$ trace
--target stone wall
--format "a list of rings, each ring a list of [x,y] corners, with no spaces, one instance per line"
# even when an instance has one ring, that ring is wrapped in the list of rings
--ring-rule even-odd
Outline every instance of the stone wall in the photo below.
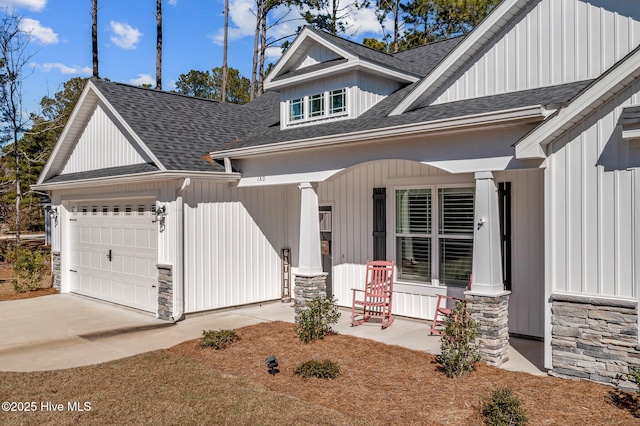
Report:
[[[616,300],[566,295],[553,295],[552,300],[552,369],[549,374],[562,377],[580,378],[610,384],[618,383],[619,376],[625,377],[629,365],[640,366],[640,352],[638,346],[638,307],[635,301]],[[623,380],[618,384],[624,388],[634,388],[631,383]]]
[[[173,313],[173,289],[172,266],[163,264],[157,264],[158,274],[158,318],[165,320],[171,320]]]
[[[52,287],[60,291],[61,289],[61,255],[59,251],[51,251],[52,269]]]
[[[294,300],[295,318],[297,320],[300,312],[306,306],[306,301],[319,297],[326,297],[326,281],[327,273],[314,276],[307,276],[295,275],[295,287],[294,292],[295,296]]]
[[[491,365],[497,366],[501,365],[509,360],[509,356],[508,352],[509,346],[508,314],[509,292],[495,296],[479,295],[468,292],[464,294],[467,302],[467,309],[477,323],[478,327],[478,335],[476,340],[482,360]]]

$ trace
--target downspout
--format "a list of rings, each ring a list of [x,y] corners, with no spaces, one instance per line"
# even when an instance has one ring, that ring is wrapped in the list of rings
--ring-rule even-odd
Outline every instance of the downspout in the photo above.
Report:
[[[185,233],[184,206],[184,199],[183,194],[186,189],[191,185],[191,178],[185,178],[180,188],[176,193],[176,211],[177,215],[176,232],[176,251],[175,264],[176,268],[174,279],[174,303],[172,320],[176,322],[181,320],[184,314],[185,267],[184,269],[185,259],[185,250],[184,237]],[[178,279],[177,287],[175,283],[176,276]]]

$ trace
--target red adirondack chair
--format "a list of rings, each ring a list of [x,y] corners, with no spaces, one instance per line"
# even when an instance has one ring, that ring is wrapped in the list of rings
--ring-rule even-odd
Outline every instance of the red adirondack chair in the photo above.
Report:
[[[446,318],[452,311],[458,301],[466,303],[466,301],[461,299],[450,296],[444,295],[438,295],[437,297],[436,308],[433,321],[430,330],[430,335],[440,335],[442,332],[435,327],[440,326],[444,326],[446,322]],[[472,277],[470,276],[469,283],[467,287],[467,291],[471,289]]]
[[[353,298],[351,322],[351,326],[363,324],[373,317],[380,317],[383,330],[392,324],[394,319],[392,312],[392,301],[395,263],[384,261],[369,261],[367,264],[365,289],[353,289]]]

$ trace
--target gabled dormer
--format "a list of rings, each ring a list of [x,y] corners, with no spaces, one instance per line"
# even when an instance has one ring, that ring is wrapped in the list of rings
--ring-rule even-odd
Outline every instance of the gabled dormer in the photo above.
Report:
[[[280,109],[280,121],[282,129],[358,117],[374,105],[404,85],[418,81],[421,76],[420,70],[414,63],[401,60],[393,56],[308,27],[305,27],[284,54],[267,77],[264,84],[265,89],[279,92],[281,96]]]

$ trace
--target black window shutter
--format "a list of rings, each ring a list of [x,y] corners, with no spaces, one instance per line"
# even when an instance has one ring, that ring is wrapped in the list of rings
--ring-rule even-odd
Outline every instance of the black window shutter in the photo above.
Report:
[[[498,195],[499,193],[499,207],[500,223],[502,246],[502,256],[503,278],[505,286],[505,290],[511,291],[512,283],[512,276],[511,237],[511,220],[512,216],[511,207],[511,182],[501,182],[499,185]]]
[[[386,260],[386,188],[373,188],[373,252],[374,260]]]

